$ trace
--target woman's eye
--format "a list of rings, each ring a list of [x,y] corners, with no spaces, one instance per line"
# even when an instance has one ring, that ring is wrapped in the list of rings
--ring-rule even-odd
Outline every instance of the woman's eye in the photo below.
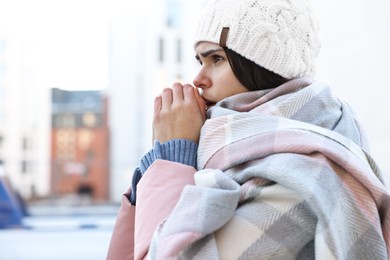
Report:
[[[217,55],[213,55],[212,58],[214,63],[216,63],[224,59],[222,56]]]

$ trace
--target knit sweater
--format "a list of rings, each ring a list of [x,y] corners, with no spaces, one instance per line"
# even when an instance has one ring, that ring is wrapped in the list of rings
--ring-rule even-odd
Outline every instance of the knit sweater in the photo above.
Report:
[[[132,190],[131,195],[129,199],[132,205],[136,205],[136,200],[137,186],[140,180],[150,165],[152,165],[155,160],[160,159],[181,163],[196,168],[197,153],[198,145],[194,142],[190,140],[182,139],[172,139],[172,140],[165,142],[162,145],[159,141],[155,141],[154,146],[150,151],[141,158],[140,162],[140,166],[136,168],[133,174],[132,181]]]

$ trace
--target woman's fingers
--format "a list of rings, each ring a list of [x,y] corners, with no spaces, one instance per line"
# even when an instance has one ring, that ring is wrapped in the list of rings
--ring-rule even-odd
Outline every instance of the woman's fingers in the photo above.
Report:
[[[153,130],[154,138],[162,142],[177,138],[192,140],[198,143],[201,128],[205,120],[205,104],[198,91],[192,85],[182,85],[179,83],[175,83],[170,90],[170,88],[164,89],[161,95],[155,99],[153,125]]]
[[[184,97],[185,101],[191,103],[197,107],[198,108],[204,122],[206,119],[206,115],[205,102],[201,96],[200,95],[199,91],[194,87],[188,84],[187,84],[185,85],[184,86],[184,93],[185,93]]]
[[[183,91],[183,86],[179,83],[174,83],[172,87],[173,98],[172,103],[176,103],[181,102],[184,100]]]
[[[197,88],[193,88],[194,95],[198,104],[199,109],[202,116],[203,121],[207,120],[206,119],[206,103],[204,99],[201,96],[198,89]]]
[[[162,109],[166,108],[170,108],[171,104],[172,106],[172,101],[173,97],[172,90],[171,88],[164,88],[161,95],[162,97]]]
[[[160,95],[156,97],[154,101],[154,112],[155,114],[159,112],[160,110],[161,112],[162,106],[162,96]]]
[[[175,83],[171,88],[167,88],[163,89],[162,93],[155,99],[155,108],[154,112],[157,112],[165,108],[168,109],[170,108],[172,104],[176,103],[178,105],[185,101],[188,104],[192,104],[196,103],[198,106],[202,114],[205,113],[205,102],[196,88],[188,84],[182,85],[179,83]]]
[[[184,98],[183,96],[184,101],[189,102],[195,102],[196,100],[194,95],[193,88],[191,85],[187,84],[183,86]]]

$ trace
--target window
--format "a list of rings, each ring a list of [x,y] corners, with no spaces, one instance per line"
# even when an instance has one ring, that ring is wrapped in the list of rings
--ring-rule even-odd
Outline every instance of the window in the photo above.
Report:
[[[62,127],[67,128],[74,128],[76,123],[75,120],[75,119],[74,115],[70,114],[66,114],[62,115]]]
[[[30,167],[29,162],[25,161],[27,160],[22,160],[21,163],[21,171],[23,174],[27,174],[25,173],[29,172],[30,168],[29,170]]]
[[[176,53],[177,63],[179,63],[179,65],[182,61],[182,43],[181,39],[177,39],[176,44]]]
[[[29,141],[27,137],[23,137],[22,140],[22,150],[27,151],[25,150],[29,150]]]
[[[181,21],[181,15],[182,13],[181,8],[182,10],[180,2],[176,0],[169,0],[166,7],[167,8],[167,12],[166,23],[168,27],[176,28],[180,27]]]
[[[163,63],[164,61],[164,39],[161,37],[160,36],[159,43],[159,59],[160,63]]]

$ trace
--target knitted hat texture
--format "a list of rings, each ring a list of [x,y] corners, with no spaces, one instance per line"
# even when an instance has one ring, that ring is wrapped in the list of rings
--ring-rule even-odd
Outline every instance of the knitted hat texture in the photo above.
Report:
[[[220,42],[222,29],[227,26],[229,29],[226,41],[226,47],[261,66],[288,79],[303,76],[313,76],[315,69],[315,63],[320,47],[317,22],[313,17],[310,7],[309,0],[211,0],[206,6],[201,14],[196,35],[195,46],[202,41],[207,41],[219,44]]]

